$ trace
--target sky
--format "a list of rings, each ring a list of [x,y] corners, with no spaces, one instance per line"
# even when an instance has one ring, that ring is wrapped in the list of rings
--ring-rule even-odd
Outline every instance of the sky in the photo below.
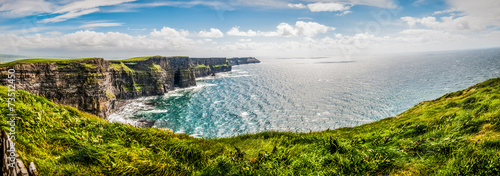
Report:
[[[0,54],[8,54],[43,57],[101,57],[112,59],[159,55],[168,56],[216,57],[241,57],[245,56],[266,57],[333,57],[342,60],[349,60],[357,56],[365,55],[487,48],[500,47],[500,0],[319,0],[186,0],[182,1],[170,0],[163,1],[155,0],[0,0]]]

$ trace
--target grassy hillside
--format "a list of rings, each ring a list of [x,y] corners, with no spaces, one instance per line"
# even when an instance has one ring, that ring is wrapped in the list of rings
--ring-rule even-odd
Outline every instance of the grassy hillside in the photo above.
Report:
[[[16,147],[25,164],[34,161],[42,175],[384,175],[388,174],[395,175],[500,175],[500,78],[483,82],[468,89],[449,94],[432,101],[423,102],[399,115],[356,127],[309,133],[269,132],[218,139],[199,139],[180,134],[175,134],[167,130],[137,128],[122,124],[110,123],[95,116],[78,111],[74,108],[55,104],[43,98],[21,91],[17,92],[17,113],[21,118],[17,119]],[[8,130],[7,116],[6,88],[0,86],[1,129]]]

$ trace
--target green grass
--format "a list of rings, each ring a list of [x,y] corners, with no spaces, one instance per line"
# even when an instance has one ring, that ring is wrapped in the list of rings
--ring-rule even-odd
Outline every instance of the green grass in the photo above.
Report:
[[[198,64],[200,65],[195,65],[197,66],[193,67],[194,69],[205,68],[209,68],[209,67],[203,64]]]
[[[211,66],[214,68],[223,67],[228,67],[232,66],[228,63],[224,64],[216,65]]]
[[[35,59],[25,59],[13,61],[2,64],[0,64],[0,67],[12,66],[22,64],[39,63],[43,63],[60,62],[70,62],[87,60],[92,59],[96,59],[94,58],[87,58],[69,59],[62,59],[44,58],[39,58]]]
[[[134,72],[134,70],[130,68],[122,62],[116,63],[118,62],[112,62],[109,67],[114,70],[118,71],[133,72]]]
[[[500,78],[483,82],[465,90],[451,93],[432,101],[423,102],[395,117],[389,117],[375,122],[354,127],[308,133],[278,132],[265,132],[218,139],[200,139],[156,128],[138,128],[127,125],[107,122],[93,115],[81,112],[71,107],[55,104],[41,97],[17,90],[16,112],[19,116],[16,123],[16,148],[25,165],[34,160],[41,175],[500,175]],[[9,128],[7,113],[6,88],[0,87],[1,128],[5,130]]]
[[[147,60],[152,57],[156,57],[154,56],[140,56],[142,57],[137,57],[125,59],[119,60],[120,61],[143,61]]]
[[[162,72],[162,70],[161,66],[156,64],[153,64],[149,66],[149,69],[154,72]]]
[[[94,65],[85,63],[81,62],[83,63],[79,63],[82,65],[86,67],[86,68],[93,69],[98,68]]]

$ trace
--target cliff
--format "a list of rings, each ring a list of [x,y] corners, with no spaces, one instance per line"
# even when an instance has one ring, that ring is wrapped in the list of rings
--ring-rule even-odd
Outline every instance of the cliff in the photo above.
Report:
[[[254,57],[242,57],[240,58],[233,58],[227,59],[231,65],[250,64],[251,63],[260,63],[260,61]]]
[[[226,58],[205,58],[171,57],[154,56],[119,60],[105,60],[101,58],[72,59],[68,60],[60,59],[41,59],[21,60],[0,65],[0,74],[1,78],[7,78],[9,69],[14,69],[16,73],[15,85],[17,89],[27,91],[36,95],[41,95],[54,102],[75,107],[80,110],[97,115],[102,118],[109,116],[116,107],[117,100],[137,98],[142,96],[161,95],[177,87],[183,88],[197,85],[194,78],[212,75],[219,72],[231,71],[231,65]],[[0,79],[0,85],[8,85],[7,79]]]
[[[39,174],[44,176],[61,175],[263,175],[500,175],[500,77],[483,82],[467,89],[447,94],[435,100],[423,102],[401,114],[374,122],[355,127],[349,127],[318,132],[302,133],[270,131],[217,139],[203,139],[190,137],[186,134],[176,134],[168,130],[153,128],[141,128],[119,123],[110,123],[93,115],[79,111],[72,107],[59,105],[49,101],[43,97],[33,95],[24,91],[16,91],[15,113],[19,115],[15,127],[15,148],[23,165],[30,166],[33,161]],[[7,102],[8,92],[7,87],[0,85],[0,111],[5,114],[8,108]],[[0,114],[0,128],[9,132],[11,118]]]

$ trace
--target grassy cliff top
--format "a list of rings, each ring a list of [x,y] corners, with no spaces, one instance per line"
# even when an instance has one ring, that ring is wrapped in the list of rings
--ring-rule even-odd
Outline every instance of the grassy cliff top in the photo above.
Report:
[[[139,128],[117,123],[110,123],[93,115],[81,112],[72,107],[55,104],[42,97],[33,95],[23,91],[16,91],[16,112],[19,116],[16,121],[16,148],[25,165],[32,161],[36,164],[41,175],[498,175],[500,171],[500,77],[481,83],[464,90],[447,94],[435,100],[423,102],[395,117],[389,117],[375,122],[354,127],[308,133],[278,132],[265,132],[218,139],[200,139],[155,128]],[[0,87],[0,112],[7,115],[6,87]],[[3,130],[9,130],[8,116],[1,115],[0,126]]]
[[[189,57],[187,56],[161,56],[158,55],[154,56],[147,56],[137,57],[125,59],[119,60],[115,60],[118,61],[144,61],[149,59],[153,57],[164,57],[168,58],[183,57]]]
[[[27,59],[17,60],[9,62],[2,64],[0,64],[0,67],[12,66],[22,64],[39,63],[43,63],[60,62],[71,62],[87,60],[94,59],[96,58],[84,58],[68,59],[64,59],[46,58],[37,58],[35,59]]]

